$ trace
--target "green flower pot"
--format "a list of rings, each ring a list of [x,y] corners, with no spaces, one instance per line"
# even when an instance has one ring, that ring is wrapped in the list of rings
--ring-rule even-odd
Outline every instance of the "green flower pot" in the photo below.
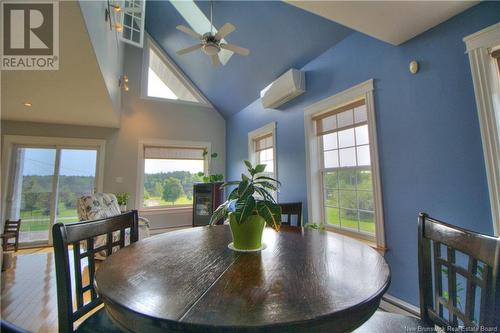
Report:
[[[229,215],[229,221],[232,234],[234,248],[241,250],[254,250],[258,249],[262,247],[262,237],[265,225],[265,220],[261,217],[257,215],[253,215],[247,218],[245,222],[241,223],[237,222],[234,215],[231,212]]]

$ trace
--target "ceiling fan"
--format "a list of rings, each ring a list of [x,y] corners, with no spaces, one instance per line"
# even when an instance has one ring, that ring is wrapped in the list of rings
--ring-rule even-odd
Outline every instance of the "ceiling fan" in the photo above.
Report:
[[[183,25],[179,25],[175,28],[195,38],[199,39],[201,43],[180,50],[176,52],[179,55],[183,55],[201,48],[202,51],[210,57],[214,66],[220,66],[221,62],[218,54],[222,48],[244,56],[248,56],[250,51],[248,49],[232,44],[221,42],[223,38],[230,34],[236,29],[234,25],[230,23],[227,23],[222,26],[216,34],[213,34],[213,28],[214,28],[212,20],[213,4],[211,1],[210,12],[210,22],[211,26],[210,31],[202,35],[188,27]]]

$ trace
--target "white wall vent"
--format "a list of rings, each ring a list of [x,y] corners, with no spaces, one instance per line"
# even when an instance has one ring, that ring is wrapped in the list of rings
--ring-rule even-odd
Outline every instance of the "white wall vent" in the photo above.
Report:
[[[282,105],[305,92],[306,91],[305,80],[305,72],[295,69],[290,69],[260,92],[262,104],[264,108],[277,108]]]

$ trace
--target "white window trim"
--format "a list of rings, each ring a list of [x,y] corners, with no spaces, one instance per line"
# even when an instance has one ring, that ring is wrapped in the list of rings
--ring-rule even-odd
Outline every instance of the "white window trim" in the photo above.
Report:
[[[384,222],[379,163],[374,104],[373,91],[373,80],[371,79],[332,96],[319,101],[304,109],[304,119],[306,146],[306,165],[308,212],[308,220],[312,223],[321,223],[329,230],[347,234],[356,237],[362,237],[362,234],[345,231],[326,224],[322,207],[323,193],[320,174],[321,170],[320,160],[320,145],[316,133],[314,117],[330,111],[335,108],[341,107],[361,98],[365,99],[369,132],[371,166],[374,197],[375,218],[376,230],[376,245],[381,248],[385,248],[385,243]]]
[[[58,137],[24,136],[20,135],[3,135],[2,161],[1,165],[2,171],[2,180],[12,179],[9,177],[12,170],[12,159],[13,149],[15,145],[26,146],[54,148],[59,149],[85,148],[90,149],[97,149],[96,187],[96,192],[103,192],[105,152],[106,141],[97,139],[68,138]],[[1,222],[6,220],[7,196],[11,185],[9,181],[4,181],[2,185],[2,203]],[[49,231],[49,244],[52,244],[52,235]],[[54,191],[51,199],[52,204],[55,205]],[[53,190],[57,189],[57,182],[53,182]],[[50,221],[54,221],[55,217],[50,215]],[[59,164],[59,160],[57,157],[56,164]]]
[[[140,138],[138,144],[138,169],[136,191],[136,207],[141,212],[150,212],[173,211],[192,211],[192,205],[180,205],[169,207],[143,207],[144,193],[144,147],[147,146],[172,147],[200,148],[207,149],[207,156],[211,156],[211,142],[178,140],[170,140],[150,138]],[[204,166],[204,173],[208,174],[208,164],[205,159]]]
[[[214,108],[210,102],[194,84],[162,49],[152,38],[149,34],[145,33],[144,36],[144,41],[142,65],[141,86],[141,98],[148,100],[165,102],[188,105],[201,106],[212,108]],[[165,64],[192,95],[202,102],[195,102],[148,96],[147,92],[148,88],[149,48],[152,48]]]
[[[257,162],[257,156],[254,149],[255,145],[254,140],[265,135],[271,134],[273,139],[273,162],[274,178],[278,181],[277,157],[276,132],[276,122],[272,122],[263,126],[248,133],[248,159],[254,166]],[[276,201],[279,194],[276,192]]]
[[[466,45],[466,51],[469,58],[472,75],[483,148],[486,170],[493,224],[495,235],[500,235],[500,138],[497,126],[498,119],[497,118],[500,114],[500,110],[495,110],[495,106],[494,99],[496,99],[496,105],[500,106],[500,88],[498,85],[498,79],[491,74],[496,74],[496,69],[492,70],[494,65],[496,65],[490,55],[492,48],[500,45],[500,23],[498,23],[468,36],[462,39]]]

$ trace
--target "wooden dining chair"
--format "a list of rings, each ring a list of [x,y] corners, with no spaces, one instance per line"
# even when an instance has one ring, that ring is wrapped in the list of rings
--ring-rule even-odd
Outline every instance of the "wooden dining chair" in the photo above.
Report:
[[[302,227],[302,204],[301,202],[297,202],[295,203],[279,203],[280,209],[281,207],[282,218],[281,225],[284,225],[292,227]],[[296,225],[292,224],[293,217],[296,217],[297,224]],[[287,219],[283,219],[284,216]]]
[[[136,210],[123,214],[98,220],[73,223],[69,224],[57,223],[52,228],[54,248],[57,288],[58,315],[59,333],[65,333],[74,332],[74,323],[103,303],[93,285],[96,265],[95,254],[104,250],[111,256],[114,247],[124,248],[126,229],[130,229],[130,243],[138,241],[138,215]],[[123,332],[115,326],[107,315],[103,307],[85,319],[77,328],[76,332]],[[100,235],[106,235],[107,239],[106,244],[94,247],[94,238]],[[119,239],[113,239],[113,233],[119,233]],[[72,245],[72,260],[69,258]],[[72,290],[74,291],[77,300],[74,300]],[[88,276],[82,276],[82,270]],[[86,285],[81,281],[89,281]],[[85,241],[86,247],[82,246]]]
[[[373,317],[355,331],[356,333],[379,332],[395,332],[406,327],[404,331],[418,331],[412,328],[437,326],[446,331],[456,331],[460,328],[469,331],[482,331],[481,329],[493,328],[500,329],[500,238],[477,233],[445,223],[430,217],[422,212],[419,216],[418,229],[418,255],[420,298],[420,314],[421,320],[404,316],[377,311]]]
[[[21,219],[13,221],[6,220],[4,228],[4,233],[0,235],[2,242],[2,247],[3,251],[12,251],[17,252],[19,243],[19,234],[21,222]],[[9,242],[10,239],[14,239],[14,242]]]

